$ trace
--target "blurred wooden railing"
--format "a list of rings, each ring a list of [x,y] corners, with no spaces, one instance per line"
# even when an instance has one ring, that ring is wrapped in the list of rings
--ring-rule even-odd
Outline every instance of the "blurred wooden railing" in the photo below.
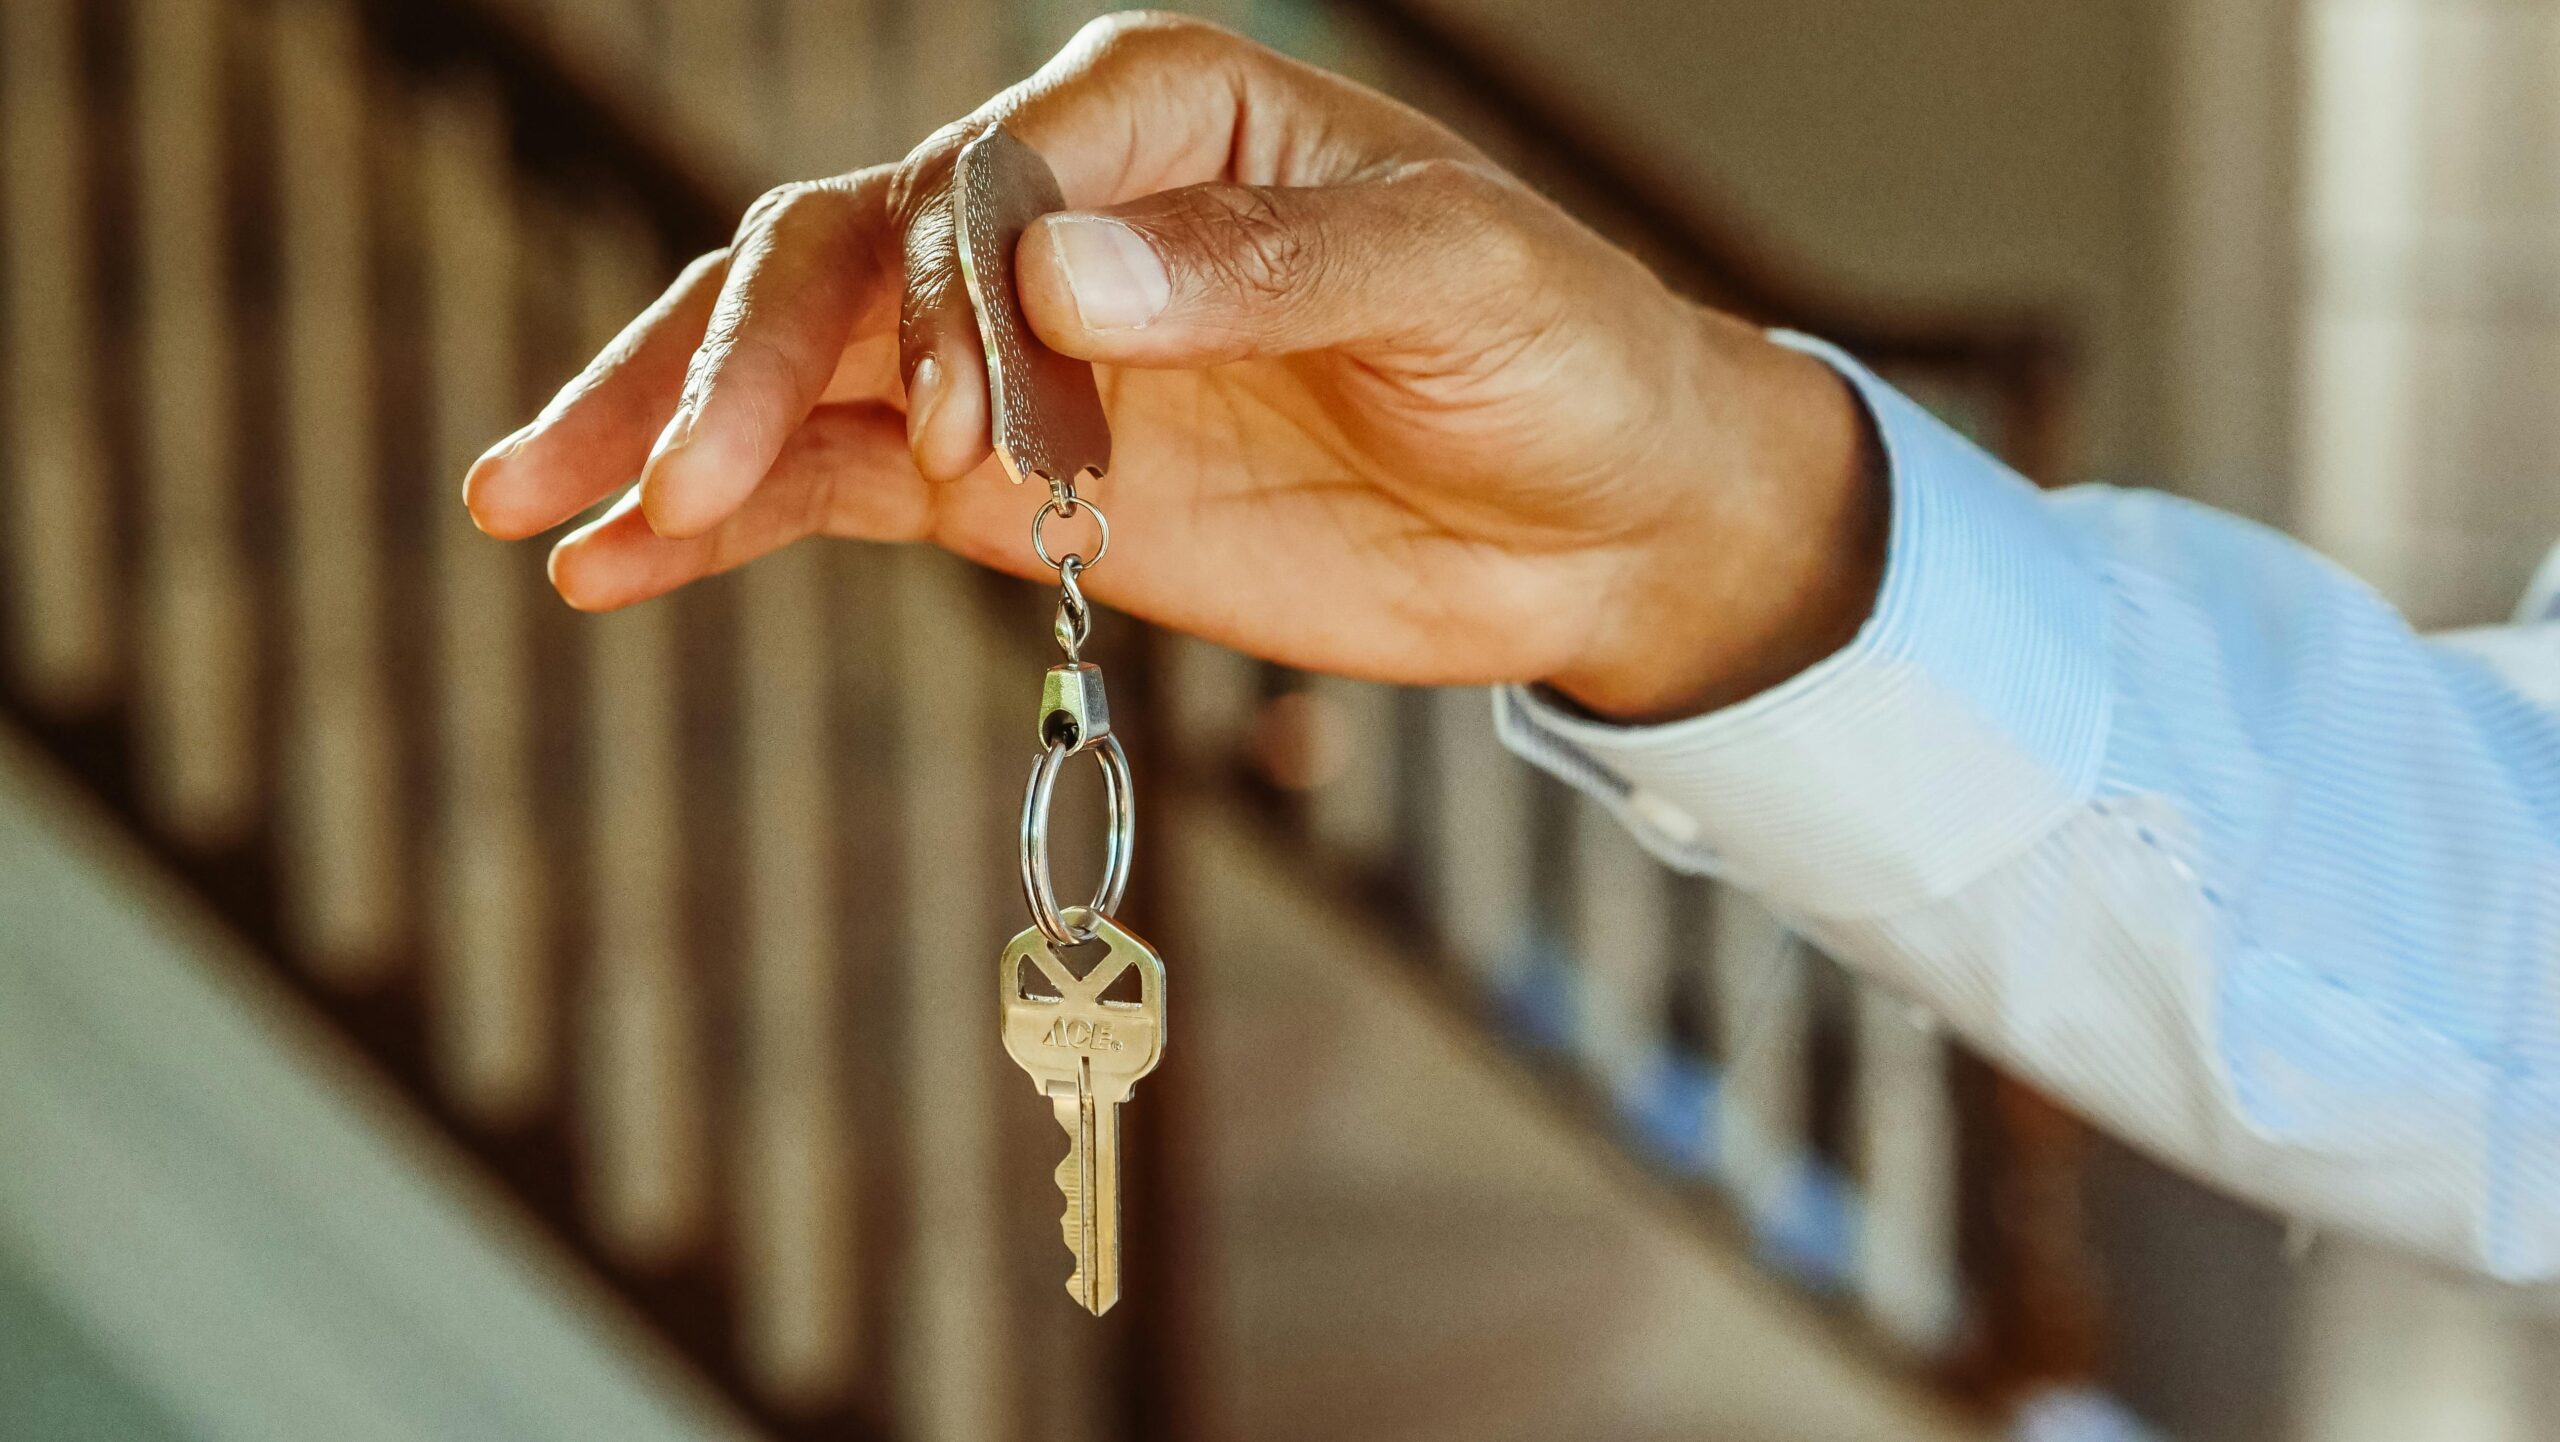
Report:
[[[547,598],[539,549],[498,546],[469,527],[455,479],[641,308],[686,257],[723,240],[734,212],[491,11],[371,0],[5,0],[4,162],[8,702],[579,1252],[781,1436],[1007,1436],[1032,1418],[1035,1368],[1044,1436],[1128,1436],[1127,1330],[1071,1325],[1054,1222],[1054,1127],[1036,1106],[999,1104],[979,964],[1016,918],[998,811],[1019,780],[998,764],[993,641],[955,564],[814,549],[673,601],[590,622]]]
[[[929,555],[805,546],[666,601],[591,619],[548,599],[537,553],[479,537],[453,500],[469,459],[530,412],[766,183],[890,155],[1038,61],[1078,17],[999,0],[297,0],[0,0],[0,603],[8,704],[510,1183],[536,1213],[782,1436],[1180,1436],[1183,1312],[1178,1178],[1142,1171],[1132,1204],[1161,1214],[1126,1304],[1103,1328],[1060,1326],[1051,1125],[991,1045],[978,965],[1020,923],[1004,843],[1025,757],[1021,688],[1044,628],[1024,592]],[[1404,930],[1455,1006],[1547,1071],[1554,1093],[1798,1285],[1840,1303],[1892,1361],[1992,1388],[2072,1361],[2020,1362],[2011,1336],[2068,1337],[2087,1324],[2066,1222],[2050,1223],[2052,1146],[1900,1009],[1803,951],[1745,898],[1665,876],[1603,815],[1499,754],[1482,694],[1397,691],[1281,672],[1179,639],[1121,634],[1114,686],[1153,696],[1155,776],[1260,812],[1314,884]],[[2064,372],[2049,329],[2013,321],[1881,324],[1824,303],[1563,126],[1512,76],[1399,2],[1329,0],[1225,15],[1434,109],[1700,296],[1843,338],[2029,466],[2050,463]]]
[[[1193,764],[1249,799],[1303,859],[1316,884],[1364,899],[1462,1016],[1503,1038],[1582,1124],[1610,1130],[1643,1167],[1693,1200],[1706,1234],[1749,1245],[1775,1272],[1824,1301],[1882,1361],[1938,1378],[1968,1400],[1998,1405],[2052,1383],[2085,1384],[2096,1371],[2102,1326],[2094,1259],[2080,1221],[2080,1126],[2031,1089],[1948,1046],[1927,1019],[1811,951],[1747,896],[1711,882],[1668,877],[1602,807],[1513,762],[1495,742],[1482,692],[1398,690],[1255,665],[1168,638],[1168,689],[1192,708],[1174,728]],[[1692,296],[1761,322],[1807,330],[1843,344],[2030,476],[2055,478],[2069,426],[2069,345],[2054,318],[2027,313],[1918,314],[1842,297],[1754,242],[1732,214],[1698,209],[1583,127],[1529,73],[1414,0],[1310,0],[1268,36],[1434,113]]]

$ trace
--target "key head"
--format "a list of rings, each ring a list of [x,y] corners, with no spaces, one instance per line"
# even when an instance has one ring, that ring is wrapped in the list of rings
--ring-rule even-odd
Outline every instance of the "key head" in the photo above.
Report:
[[[1112,437],[1091,365],[1052,350],[1033,333],[1022,314],[1015,279],[1015,249],[1031,221],[1066,207],[1058,182],[1041,154],[998,124],[967,144],[956,161],[954,206],[961,273],[975,313],[989,374],[992,431],[996,453],[1015,483],[1032,476],[1070,485],[1107,471]]]
[[[1089,926],[1105,949],[1104,957],[1079,979],[1038,927],[1026,929],[1005,948],[999,969],[1002,1039],[1008,1054],[1046,1090],[1049,1084],[1089,1085],[1097,1101],[1117,1102],[1160,1062],[1165,1032],[1164,967],[1153,948],[1118,923],[1078,907],[1065,912],[1071,926]],[[1135,975],[1134,997],[1121,999],[1130,989],[1124,977]]]

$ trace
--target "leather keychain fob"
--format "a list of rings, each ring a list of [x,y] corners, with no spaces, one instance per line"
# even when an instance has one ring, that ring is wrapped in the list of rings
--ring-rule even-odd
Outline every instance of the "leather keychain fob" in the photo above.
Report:
[[[1015,483],[1036,475],[1066,495],[1085,474],[1101,476],[1109,466],[1111,435],[1090,364],[1055,352],[1033,334],[1022,313],[1015,281],[1015,249],[1031,221],[1066,207],[1061,190],[1043,156],[999,124],[969,143],[958,156],[953,184],[960,267],[978,325],[989,375],[994,449]]]

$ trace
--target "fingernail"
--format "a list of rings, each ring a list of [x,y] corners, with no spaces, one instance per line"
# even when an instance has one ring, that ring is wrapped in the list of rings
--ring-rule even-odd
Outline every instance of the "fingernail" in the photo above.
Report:
[[[907,387],[907,437],[911,449],[919,445],[945,395],[944,373],[940,362],[932,356],[927,356],[918,362],[910,376]]]
[[[539,427],[541,421],[526,424],[488,448],[474,464],[474,468],[508,459],[528,441]]]
[[[1052,217],[1047,227],[1054,259],[1065,276],[1083,325],[1090,331],[1130,330],[1148,325],[1163,311],[1170,298],[1169,281],[1161,259],[1143,237],[1126,225],[1099,216]]]
[[[583,611],[598,610],[585,593],[582,583],[573,570],[576,560],[574,546],[579,536],[573,535],[554,546],[546,561],[546,576],[555,591],[572,609]]]
[[[696,421],[696,407],[689,401],[680,405],[655,443],[648,460],[652,465],[659,459],[683,447],[688,443]]]

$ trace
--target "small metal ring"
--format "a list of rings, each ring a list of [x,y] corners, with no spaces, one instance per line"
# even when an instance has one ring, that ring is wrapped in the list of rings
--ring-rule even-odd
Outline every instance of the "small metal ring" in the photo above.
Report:
[[[1053,742],[1033,766],[1025,796],[1020,831],[1020,873],[1025,898],[1041,933],[1060,946],[1078,944],[1093,939],[1092,927],[1071,925],[1057,905],[1049,861],[1048,825],[1056,779],[1065,762],[1077,752],[1062,742]],[[1135,820],[1132,779],[1125,753],[1116,737],[1108,736],[1086,749],[1098,755],[1102,767],[1109,815],[1104,870],[1093,899],[1084,910],[1105,918],[1117,912],[1129,883],[1133,857]]]
[[[1045,521],[1052,515],[1071,516],[1075,510],[1090,511],[1099,529],[1098,544],[1092,556],[1079,558],[1083,567],[1088,568],[1101,562],[1109,547],[1111,536],[1110,522],[1101,508],[1089,499],[1080,498],[1064,499],[1054,495],[1043,502],[1032,523],[1032,536],[1035,552],[1043,563],[1054,569],[1061,568],[1061,559],[1052,556],[1045,543],[1044,532]]]

